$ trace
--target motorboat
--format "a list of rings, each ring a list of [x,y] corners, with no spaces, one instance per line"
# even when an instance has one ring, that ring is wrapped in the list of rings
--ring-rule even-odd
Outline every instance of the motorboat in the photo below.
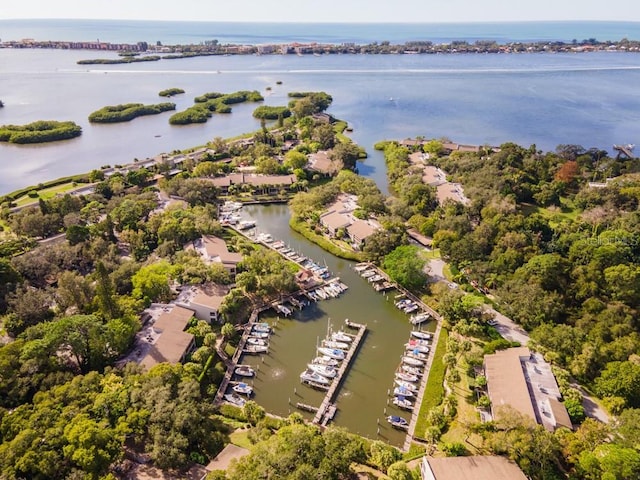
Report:
[[[261,345],[247,344],[243,350],[246,353],[255,354],[268,352],[268,346],[264,345]]]
[[[410,338],[407,344],[405,345],[415,345],[430,346],[431,341],[423,339]]]
[[[401,309],[408,305],[412,303],[409,299],[404,298],[395,302],[395,306],[400,309]]]
[[[331,340],[341,342],[347,343],[351,343],[353,339],[348,335],[341,331],[337,332],[333,332],[331,336]]]
[[[394,388],[393,394],[396,396],[412,397],[414,396],[414,392],[402,386],[398,386]]]
[[[256,222],[253,220],[243,220],[238,223],[238,229],[243,230],[245,230],[253,228],[256,226]]]
[[[423,375],[423,374],[422,370],[418,367],[416,367],[408,365],[402,364],[401,369],[402,371],[410,374],[418,376],[418,377]]]
[[[323,346],[331,348],[336,349],[346,350],[349,349],[349,344],[347,343],[329,340],[323,340]]]
[[[236,393],[232,392],[234,393],[224,394],[224,399],[228,402],[234,405],[239,407],[243,407],[245,405],[246,401],[245,399],[240,396]]]
[[[399,395],[400,396],[395,396],[393,399],[393,404],[397,406],[402,409],[409,410],[413,410],[414,406],[414,403],[407,399],[405,396]]]
[[[408,373],[409,372],[397,372],[395,375],[397,379],[407,382],[416,382],[420,379],[417,375]]]
[[[329,366],[334,367],[339,365],[340,361],[334,358],[332,358],[328,356],[318,356],[312,360],[312,363]]]
[[[328,347],[320,347],[319,349],[318,347],[318,352],[331,358],[339,360],[344,360],[346,354],[343,350],[330,348]]]
[[[366,270],[360,273],[363,278],[368,278],[373,276],[377,274],[376,273],[375,270]]]
[[[318,374],[330,379],[335,378],[337,374],[337,370],[333,367],[325,365],[319,364],[311,363],[307,365],[308,369],[309,369]]]
[[[260,233],[257,238],[258,241],[265,243],[271,243],[273,242],[273,238],[271,234],[267,233]]]
[[[402,429],[408,429],[409,426],[409,422],[405,419],[401,417],[392,415],[387,417],[387,421],[395,428]]]
[[[314,292],[322,299],[326,300],[328,297],[328,296],[323,289],[317,288]]]
[[[422,323],[431,319],[430,315],[426,313],[419,313],[421,314],[417,314],[410,317],[410,322],[415,325],[421,324]]]
[[[359,263],[361,264],[356,264],[354,267],[355,270],[360,273],[370,268],[371,265],[368,263]]]
[[[232,387],[233,391],[239,394],[243,394],[248,396],[252,395],[253,391],[253,388],[249,385],[243,382],[240,382]]]
[[[412,313],[420,308],[419,307],[417,304],[412,303],[404,307],[403,310],[406,313]]]
[[[249,337],[251,337],[259,339],[265,339],[269,338],[269,333],[265,332],[253,331],[249,333]]]
[[[255,371],[252,367],[245,365],[240,365],[235,368],[234,373],[237,375],[245,377],[252,377],[255,375]]]
[[[430,349],[428,346],[420,344],[416,344],[406,343],[405,346],[407,350],[411,350],[413,352],[417,352],[426,354],[429,353]]]
[[[409,356],[403,356],[402,359],[403,363],[404,363],[411,366],[423,366],[424,362],[420,359]]]
[[[407,356],[422,360],[425,360],[427,357],[427,355],[414,348],[415,349],[407,350],[406,355]]]
[[[267,344],[266,340],[263,339],[250,336],[250,337],[247,338],[247,343],[251,344],[252,345],[262,346],[266,346]]]
[[[275,306],[274,304],[274,309],[278,312],[284,314],[282,315],[288,316],[292,314],[292,313],[291,309],[285,306],[280,304],[276,304]]]
[[[227,212],[239,210],[242,208],[243,204],[240,202],[229,201],[225,201],[223,205],[222,204],[221,209],[223,212]]]
[[[264,322],[265,323],[257,323],[252,325],[252,332],[267,333],[271,332],[271,328],[268,323]]]
[[[417,339],[428,340],[432,338],[432,334],[427,332],[419,331],[415,331],[415,330],[411,332],[411,336],[417,338]]]
[[[418,387],[414,384],[410,382],[403,381],[396,378],[394,381],[397,386],[403,387],[415,393],[418,389]]]
[[[302,382],[313,383],[321,385],[329,385],[330,381],[329,379],[313,371],[314,370],[307,369],[300,374],[300,378]]]

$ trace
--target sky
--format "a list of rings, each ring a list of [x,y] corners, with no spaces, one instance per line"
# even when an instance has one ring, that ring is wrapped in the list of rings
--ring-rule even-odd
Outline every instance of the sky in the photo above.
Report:
[[[112,0],[104,1],[82,0],[0,0],[0,19],[57,18],[209,21],[286,22],[462,22],[573,20],[640,21],[640,0],[410,0],[221,0]]]

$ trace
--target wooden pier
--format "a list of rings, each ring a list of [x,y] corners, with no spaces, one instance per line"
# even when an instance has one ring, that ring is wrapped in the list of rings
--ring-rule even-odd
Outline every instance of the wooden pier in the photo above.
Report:
[[[357,352],[367,330],[366,325],[350,322],[346,324],[351,328],[358,328],[358,332],[355,337],[347,354],[341,365],[335,378],[331,384],[312,422],[325,427],[334,417],[337,409],[333,402],[342,383],[344,376],[350,365],[353,358]]]

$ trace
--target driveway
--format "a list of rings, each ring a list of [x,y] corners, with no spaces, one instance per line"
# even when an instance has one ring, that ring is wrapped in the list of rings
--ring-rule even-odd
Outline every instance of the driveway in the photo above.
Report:
[[[435,283],[439,281],[443,281],[446,280],[443,271],[445,263],[442,259],[431,259],[426,263],[427,272],[430,277],[429,282]]]

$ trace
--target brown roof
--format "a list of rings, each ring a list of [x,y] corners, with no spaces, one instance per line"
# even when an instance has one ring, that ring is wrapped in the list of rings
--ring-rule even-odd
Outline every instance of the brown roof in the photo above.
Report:
[[[359,219],[347,227],[347,232],[350,236],[355,237],[361,241],[365,239],[377,231],[377,229],[364,220],[359,220]]]
[[[527,480],[527,478],[517,465],[504,457],[498,456],[464,456],[460,457],[446,457],[440,458],[424,457],[423,462],[428,464],[427,470],[430,469],[434,480]],[[422,478],[429,479],[429,475]]]
[[[238,263],[242,261],[243,256],[239,253],[229,252],[225,241],[217,237],[209,235],[203,236],[203,243],[207,254],[210,258],[219,260],[224,265],[234,266]]]
[[[548,400],[550,408],[556,423],[556,427],[565,427],[573,430],[573,426],[567,410],[564,404],[559,401],[555,398],[549,396]]]
[[[215,288],[202,289],[198,289],[198,293],[191,299],[190,303],[193,304],[208,307],[217,311],[222,303],[227,293],[227,289],[221,287],[214,289]]]
[[[186,327],[194,312],[188,309],[178,306],[173,306],[170,311],[162,313],[155,322],[153,327],[160,335],[152,345],[140,363],[148,369],[159,363],[167,362],[172,363],[178,363],[184,354],[189,348],[193,340],[193,335],[183,331]]]
[[[407,234],[413,239],[419,243],[424,246],[431,247],[433,243],[432,239],[423,235],[416,230],[412,228],[407,230]]]
[[[327,151],[321,151],[309,155],[309,168],[316,171],[323,173],[330,174],[337,172],[339,168],[336,162],[334,162],[330,159]]]
[[[438,168],[434,166],[429,165],[424,167],[422,179],[423,183],[434,186],[442,184],[447,182],[445,173]]]
[[[330,229],[335,230],[342,228],[348,227],[350,224],[350,220],[342,214],[336,211],[332,211],[325,214],[321,215],[320,220],[323,225]]]
[[[494,417],[499,414],[500,407],[506,405],[510,406],[525,416],[530,418],[537,422],[535,413],[520,357],[529,357],[531,351],[526,347],[518,347],[504,350],[485,356],[484,360],[488,394],[491,401]]]
[[[266,185],[290,185],[296,182],[296,177],[294,174],[284,175],[268,175],[248,174],[244,174],[243,182],[246,184],[250,184],[255,186]]]
[[[478,153],[480,150],[480,146],[472,145],[458,145],[458,150],[462,152],[469,152]]]

